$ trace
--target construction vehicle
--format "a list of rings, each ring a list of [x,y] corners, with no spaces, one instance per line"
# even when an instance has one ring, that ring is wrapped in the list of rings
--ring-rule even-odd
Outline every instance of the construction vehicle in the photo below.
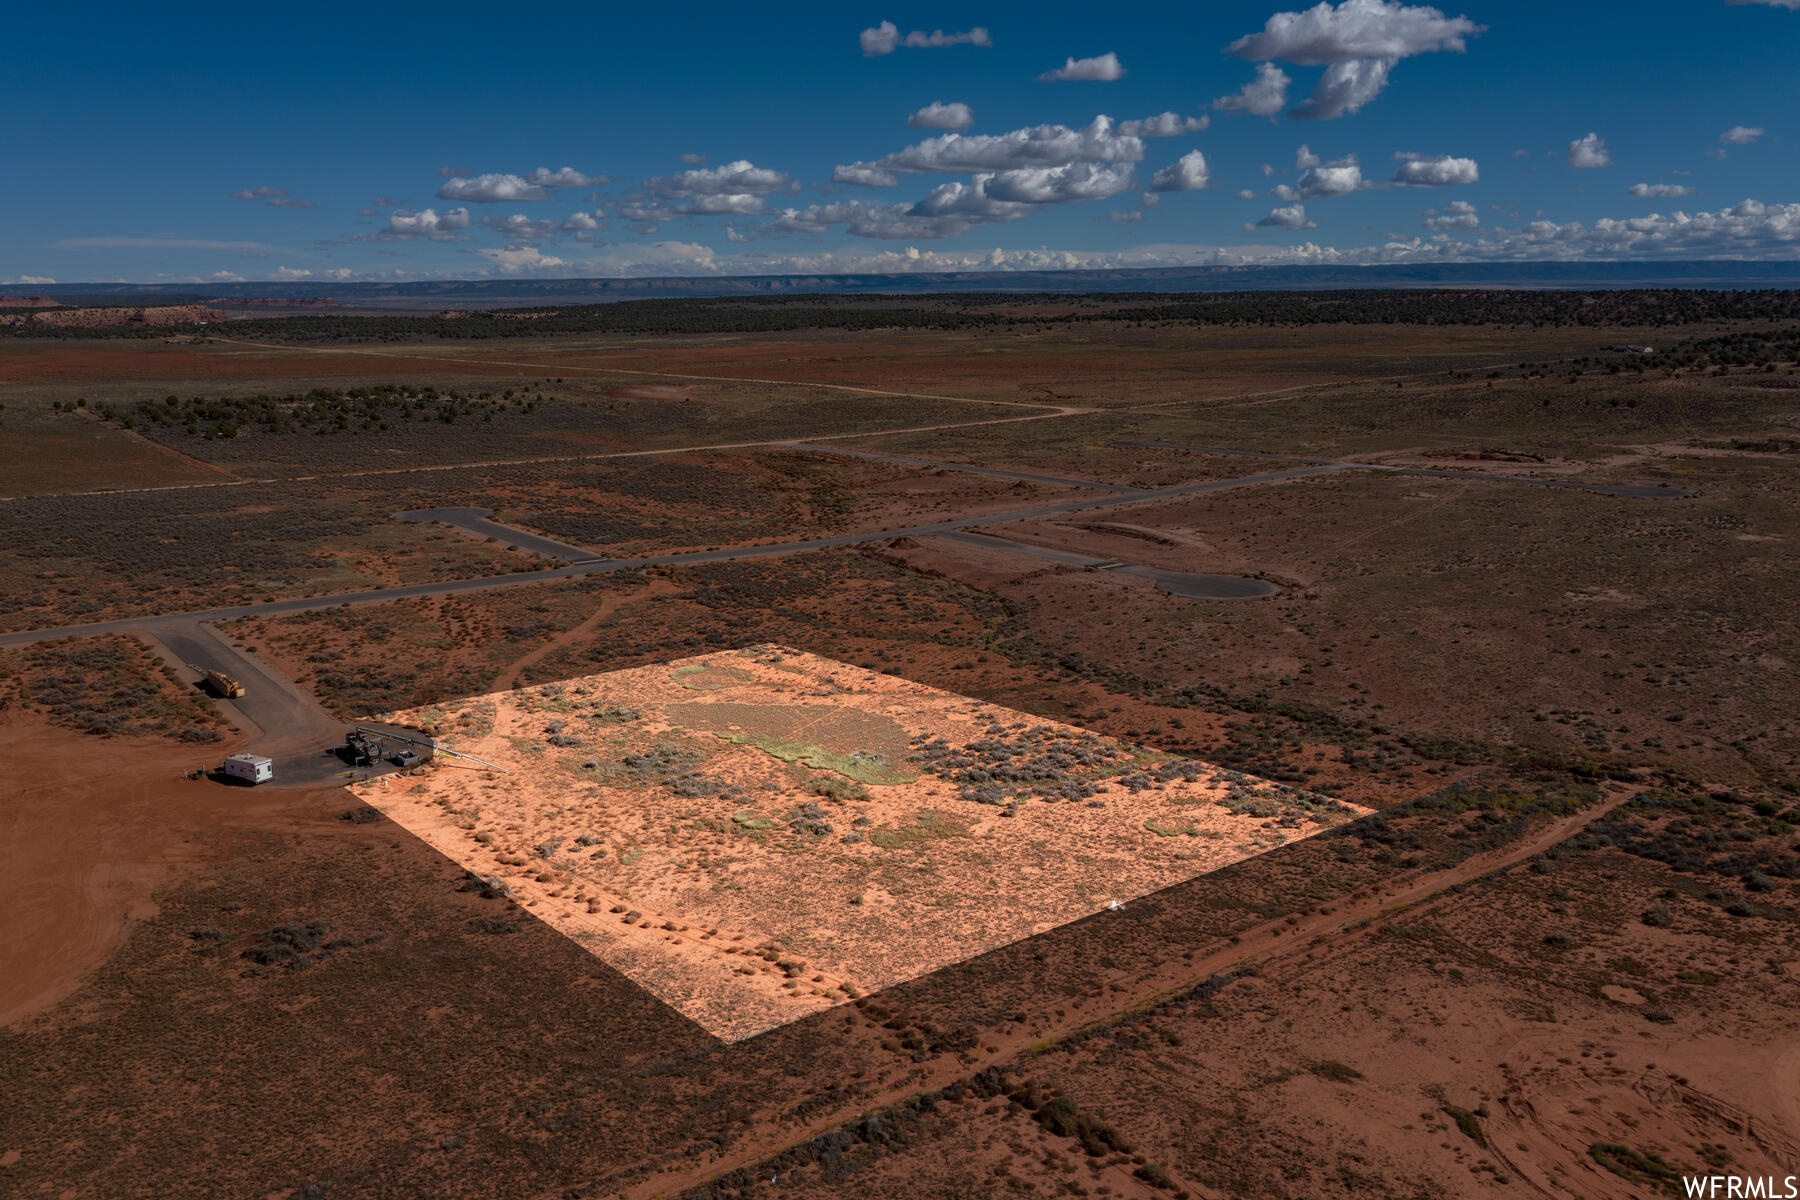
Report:
[[[384,760],[402,769],[410,769],[440,755],[471,761],[493,770],[505,772],[504,767],[440,745],[435,738],[410,736],[392,731],[354,725],[346,734],[344,744],[336,749],[337,756],[352,767],[372,767]],[[386,743],[397,743],[397,749],[387,750]]]
[[[446,756],[478,763],[482,766],[506,774],[507,769],[499,765],[444,746],[434,738],[428,737],[416,738],[402,734],[356,726],[353,730],[353,735],[361,735],[363,740],[373,748],[381,741],[394,741],[421,748],[430,752],[432,757]]]
[[[372,766],[382,755],[382,750],[378,736],[367,733],[358,728],[348,732],[343,746],[338,752],[339,756],[351,766],[362,767]]]
[[[204,673],[204,679],[209,688],[221,698],[234,699],[246,696],[246,690],[242,683],[221,671],[208,669]]]

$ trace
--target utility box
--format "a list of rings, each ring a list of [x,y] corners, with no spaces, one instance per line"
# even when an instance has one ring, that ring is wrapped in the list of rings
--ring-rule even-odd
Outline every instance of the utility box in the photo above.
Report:
[[[229,755],[223,765],[223,773],[229,777],[240,780],[251,785],[259,784],[273,779],[273,761],[269,757],[245,753]]]

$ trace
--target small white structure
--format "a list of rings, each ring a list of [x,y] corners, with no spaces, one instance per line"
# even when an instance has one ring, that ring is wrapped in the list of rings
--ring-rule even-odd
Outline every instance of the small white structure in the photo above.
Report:
[[[223,770],[226,775],[253,785],[272,780],[273,776],[273,761],[269,757],[245,753],[229,755],[223,763]]]

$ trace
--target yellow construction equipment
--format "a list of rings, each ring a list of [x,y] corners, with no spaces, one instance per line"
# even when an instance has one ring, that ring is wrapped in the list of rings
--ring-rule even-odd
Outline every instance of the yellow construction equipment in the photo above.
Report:
[[[221,698],[241,698],[247,693],[245,687],[233,677],[216,670],[208,670],[203,673],[207,684]]]

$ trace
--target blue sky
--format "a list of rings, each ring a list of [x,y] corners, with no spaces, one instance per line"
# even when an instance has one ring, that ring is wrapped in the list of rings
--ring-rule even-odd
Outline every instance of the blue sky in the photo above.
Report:
[[[0,141],[0,281],[464,278],[1183,265],[1192,263],[1664,258],[1800,258],[1800,0],[1426,6],[1374,0],[1303,7],[1276,1],[1097,10],[1090,5],[654,6],[241,6],[34,6],[11,15],[0,83],[10,117]]]

